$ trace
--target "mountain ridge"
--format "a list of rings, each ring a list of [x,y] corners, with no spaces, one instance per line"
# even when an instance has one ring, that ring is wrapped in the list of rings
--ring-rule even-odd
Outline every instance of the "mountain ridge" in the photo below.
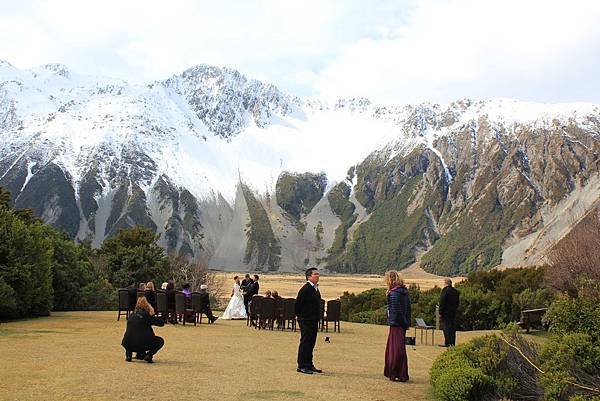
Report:
[[[198,65],[166,79],[135,86],[121,80],[81,76],[56,63],[21,71],[6,62],[0,62],[0,184],[12,192],[15,205],[29,208],[78,239],[92,239],[96,247],[117,229],[141,223],[161,233],[161,244],[169,251],[196,257],[217,257],[222,268],[243,269],[268,268],[256,260],[280,260],[277,270],[298,270],[311,263],[336,271],[381,271],[386,266],[408,266],[419,252],[427,250],[422,263],[431,271],[459,274],[503,262],[503,249],[544,227],[541,209],[553,208],[570,194],[595,199],[595,191],[586,186],[597,172],[597,152],[600,121],[600,106],[586,103],[545,105],[508,99],[474,101],[465,99],[445,104],[377,105],[364,98],[325,101],[289,95],[271,84],[253,80],[230,68]],[[466,225],[470,214],[484,202],[500,205],[491,209],[495,239],[478,254],[449,262],[435,253],[451,240],[455,226]],[[275,194],[278,178],[283,174],[326,173],[325,199],[340,181],[350,187],[344,204],[353,204],[360,218],[338,220],[328,217],[333,205],[303,198],[310,192]],[[373,245],[377,237],[374,221],[392,238],[405,238],[388,251]],[[238,258],[242,247],[245,254],[250,243],[267,253],[259,257]],[[246,186],[244,212],[235,207],[240,185]],[[297,214],[280,208],[306,202],[312,207]],[[381,213],[405,219],[397,222],[401,229],[385,227],[392,220],[378,217]],[[310,214],[319,205],[321,221]],[[247,239],[245,244],[233,244],[230,238]],[[442,253],[460,252],[453,244]],[[316,230],[329,240],[317,242]],[[511,253],[513,258],[524,258],[524,252]],[[491,235],[487,228],[480,232],[485,239]]]

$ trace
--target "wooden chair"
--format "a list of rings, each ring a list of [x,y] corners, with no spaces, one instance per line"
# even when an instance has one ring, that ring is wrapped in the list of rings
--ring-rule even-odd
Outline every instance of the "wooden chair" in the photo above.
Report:
[[[278,330],[282,330],[285,328],[284,315],[284,299],[282,298],[275,298],[275,311],[277,327]]]
[[[428,334],[427,334],[430,330],[432,333],[432,345],[436,344],[435,343],[434,338],[435,329],[435,326],[427,325],[423,319],[421,318],[416,318],[415,321],[416,321],[415,332],[415,337],[416,339],[417,329],[421,330],[420,331],[421,337],[420,336],[421,344],[423,344],[423,332],[425,332],[425,344],[428,344]]]
[[[127,320],[128,318],[130,313],[129,302],[129,294],[127,289],[119,289],[118,292],[119,305],[118,306],[118,316],[117,320],[119,321],[121,315],[125,315]]]
[[[175,311],[178,318],[182,318],[183,322],[183,325],[185,325],[188,316],[193,316],[194,325],[196,325],[195,312],[193,308],[188,308],[186,304],[186,298],[184,293],[180,292],[175,294],[176,307]]]
[[[334,333],[337,329],[338,334],[340,331],[341,303],[339,300],[331,300],[327,302],[327,308],[326,313],[323,319],[323,325],[327,333],[328,331],[328,322],[334,322]]]
[[[259,315],[257,329],[268,329],[273,330],[276,316],[276,310],[275,312],[276,303],[275,299],[271,298],[263,298],[260,303],[260,311]]]
[[[257,325],[260,314],[261,302],[264,296],[258,295],[254,295],[251,300],[249,304],[250,314],[249,312],[248,317],[247,324],[251,327]]]
[[[296,331],[295,303],[296,300],[293,298],[286,298],[283,302],[284,306],[283,313],[283,329],[289,328],[293,331]]]
[[[167,321],[169,318],[169,311],[168,307],[167,296],[165,292],[160,290],[159,289],[156,293],[156,299],[157,307],[156,314],[160,316],[163,320]]]

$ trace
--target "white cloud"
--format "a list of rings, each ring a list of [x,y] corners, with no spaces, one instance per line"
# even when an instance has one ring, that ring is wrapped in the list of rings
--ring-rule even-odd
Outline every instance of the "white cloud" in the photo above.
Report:
[[[544,101],[600,101],[600,84],[596,72],[600,57],[600,4],[594,0],[552,1],[483,1],[409,0],[402,2],[366,2],[359,0],[308,0],[301,2],[273,0],[239,1],[210,1],[176,0],[169,2],[153,0],[106,0],[102,2],[77,0],[21,0],[0,3],[0,57],[22,68],[53,62],[62,62],[78,72],[118,77],[137,82],[165,78],[198,63],[231,66],[252,77],[272,82],[284,89],[303,95],[320,94],[329,97],[360,95],[387,102],[443,101],[464,97],[489,97],[502,96]]]
[[[507,97],[550,102],[584,100],[598,102],[600,85],[595,70],[600,61],[600,3],[592,1],[429,1],[421,3],[406,24],[378,39],[365,39],[357,41],[321,71],[315,85],[322,96],[366,96],[383,101],[405,103],[424,101],[448,101],[463,97],[485,98],[490,97]]]

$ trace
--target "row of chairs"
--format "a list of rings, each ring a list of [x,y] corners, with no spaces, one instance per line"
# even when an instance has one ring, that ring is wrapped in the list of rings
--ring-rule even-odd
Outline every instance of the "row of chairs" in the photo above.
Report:
[[[247,325],[259,329],[267,329],[274,330],[275,325],[277,325],[277,330],[283,330],[290,329],[296,332],[295,302],[295,298],[268,298],[258,295],[254,295],[249,306],[250,312],[247,319]],[[329,322],[333,322],[333,326],[334,331],[340,332],[341,302],[338,300],[331,300],[326,303],[321,299],[321,316],[319,322],[319,330],[328,332]]]
[[[184,325],[188,317],[193,317],[193,324],[202,323],[203,312],[206,306],[200,293],[194,292],[191,295],[191,303],[187,301],[184,293],[177,291],[175,294],[175,303],[174,308],[169,304],[166,291],[161,290],[156,290],[156,314],[166,320],[182,320]],[[121,315],[125,315],[127,319],[133,311],[129,303],[129,294],[127,289],[118,289],[119,301],[118,319],[119,320]],[[145,295],[144,291],[137,291],[137,299]]]

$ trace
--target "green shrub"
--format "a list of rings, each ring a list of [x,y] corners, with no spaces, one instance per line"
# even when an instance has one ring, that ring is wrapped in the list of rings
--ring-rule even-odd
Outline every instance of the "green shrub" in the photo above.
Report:
[[[39,315],[47,315],[52,307],[53,297],[51,264],[52,246],[45,234],[45,230],[42,223],[35,221],[27,223],[20,219],[16,212],[0,205],[0,292],[10,298],[0,301],[1,319],[15,318]]]
[[[97,279],[89,283],[81,289],[77,305],[77,309],[84,310],[115,310],[118,305],[117,292],[115,288],[104,278],[97,278]]]
[[[556,300],[550,307],[544,317],[544,321],[549,325],[552,332],[561,335],[574,332],[585,333],[596,343],[600,342],[600,300],[596,297],[589,297],[583,296],[574,299],[563,296]]]
[[[543,347],[540,354],[541,368],[545,373],[541,377],[541,381],[544,388],[546,400],[566,400],[569,396],[574,395],[578,390],[567,382],[578,382],[578,377],[581,373],[595,377],[600,377],[600,345],[594,342],[590,335],[582,333],[569,333],[554,338]]]
[[[497,341],[484,338],[479,344],[469,343],[450,349],[439,356],[433,363],[430,374],[430,378],[435,398],[439,400],[450,401],[463,401],[480,400],[496,392],[496,385],[493,378],[486,371],[495,361],[495,357],[490,362],[484,359],[493,353],[484,348],[479,355],[477,347]]]

